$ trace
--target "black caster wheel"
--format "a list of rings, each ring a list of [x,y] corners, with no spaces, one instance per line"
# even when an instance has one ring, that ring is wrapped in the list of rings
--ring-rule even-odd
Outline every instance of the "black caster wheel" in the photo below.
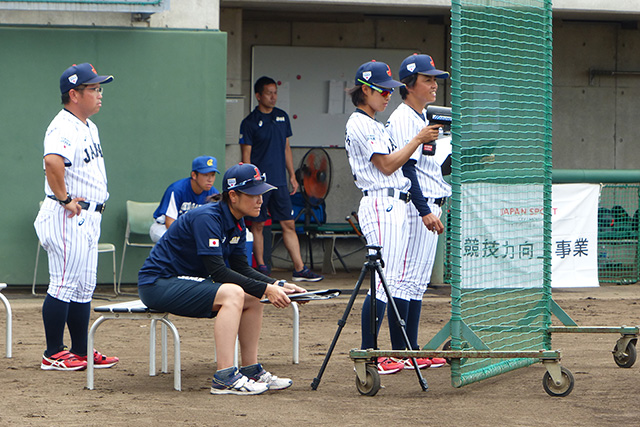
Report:
[[[358,376],[356,374],[356,386],[360,394],[368,396],[375,396],[380,389],[381,388],[380,377],[376,366],[370,364],[366,366],[366,378],[365,382],[361,382]]]
[[[629,342],[623,354],[616,355],[616,350],[617,346],[613,349],[614,355],[613,354],[614,360],[617,365],[622,368],[629,368],[633,366],[636,360],[637,354],[636,347],[633,342]]]
[[[446,351],[450,351],[451,349],[451,340],[449,340],[444,343],[442,350]],[[449,358],[445,358],[447,364],[451,365],[451,359]]]
[[[442,350],[447,351],[448,351],[452,350],[451,345],[451,340],[447,340],[443,345],[443,346]],[[468,343],[467,342],[463,342],[462,346],[463,350],[470,347]],[[467,358],[461,358],[460,360],[460,364],[463,365],[467,362]],[[444,357],[447,362],[447,364],[451,365],[451,358]]]
[[[567,368],[561,367],[561,384],[556,384],[551,377],[548,371],[544,373],[543,380],[543,388],[547,394],[553,397],[564,397],[571,393],[572,389],[573,389],[575,380],[572,374]]]

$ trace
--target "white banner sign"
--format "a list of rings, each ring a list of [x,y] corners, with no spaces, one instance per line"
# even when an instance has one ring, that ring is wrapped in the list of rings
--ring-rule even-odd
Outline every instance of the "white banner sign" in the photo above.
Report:
[[[534,184],[497,184],[477,183],[464,185],[462,191],[461,287],[466,289],[542,287],[543,282],[544,243],[543,238],[543,186]],[[558,184],[552,186],[552,228],[551,245],[552,287],[585,287],[598,286],[597,249],[597,216],[599,192],[599,184]]]
[[[504,184],[474,183],[462,185],[462,220],[461,287],[467,289],[496,288],[522,288],[543,287],[543,258],[544,252],[543,229],[543,184]]]
[[[552,239],[551,243],[552,261],[552,287],[599,287],[598,274],[598,242],[597,217],[600,185],[596,184],[554,184],[552,188]]]

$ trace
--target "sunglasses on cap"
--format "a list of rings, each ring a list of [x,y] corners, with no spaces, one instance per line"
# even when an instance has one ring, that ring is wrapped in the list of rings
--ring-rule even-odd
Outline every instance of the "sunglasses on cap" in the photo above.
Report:
[[[252,182],[266,182],[266,173],[263,173],[258,180],[255,176],[249,179],[245,180],[227,188],[227,191],[234,190],[242,192],[242,187]],[[240,190],[235,190],[238,189]]]
[[[367,82],[360,79],[357,81],[375,90],[380,93],[383,97],[386,97],[390,95],[394,92],[394,89],[383,89],[375,86]]]

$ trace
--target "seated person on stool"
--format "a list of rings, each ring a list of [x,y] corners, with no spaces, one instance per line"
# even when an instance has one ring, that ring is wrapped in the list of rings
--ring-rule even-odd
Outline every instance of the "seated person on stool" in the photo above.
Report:
[[[213,376],[211,394],[224,394],[249,395],[288,388],[292,383],[291,379],[279,378],[266,371],[258,361],[258,346],[264,305],[259,300],[267,297],[275,307],[284,308],[291,304],[287,294],[306,291],[296,285],[268,277],[252,269],[248,264],[245,250],[246,229],[243,217],[258,215],[262,202],[262,194],[273,189],[255,165],[239,164],[230,168],[223,177],[223,191],[220,202],[206,204],[179,217],[154,247],[139,273],[139,295],[144,304],[153,309],[189,317],[216,318],[214,329],[218,371]],[[242,358],[240,371],[233,364],[236,336],[239,340]]]
[[[159,206],[154,213],[155,222],[150,226],[150,237],[156,244],[160,238],[177,218],[181,215],[194,208],[202,205],[206,203],[208,197],[218,193],[217,189],[213,187],[215,180],[216,173],[220,173],[217,169],[217,162],[216,158],[209,156],[201,156],[193,159],[191,176],[177,181],[173,183],[166,189]]]

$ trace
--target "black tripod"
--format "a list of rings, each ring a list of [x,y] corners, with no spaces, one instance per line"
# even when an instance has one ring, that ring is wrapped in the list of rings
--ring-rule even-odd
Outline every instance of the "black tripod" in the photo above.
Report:
[[[406,347],[411,350],[411,345],[406,332],[404,319],[400,317],[399,313],[386,282],[382,269],[383,263],[380,246],[367,245],[367,260],[364,264],[359,277],[346,308],[342,317],[338,322],[338,328],[321,367],[317,377],[312,382],[311,386],[313,390],[316,390],[337,342],[341,332],[345,324],[365,277],[368,271],[370,274],[370,287],[371,295],[370,302],[371,306],[370,325],[371,330],[374,340],[374,349],[378,351],[377,338],[376,283],[376,272],[379,276],[390,307],[393,311],[396,317],[398,326],[401,328]],[[422,376],[419,369],[415,369],[420,385],[423,391],[427,391],[428,387],[426,380]],[[418,366],[415,357],[410,357],[414,367]]]

